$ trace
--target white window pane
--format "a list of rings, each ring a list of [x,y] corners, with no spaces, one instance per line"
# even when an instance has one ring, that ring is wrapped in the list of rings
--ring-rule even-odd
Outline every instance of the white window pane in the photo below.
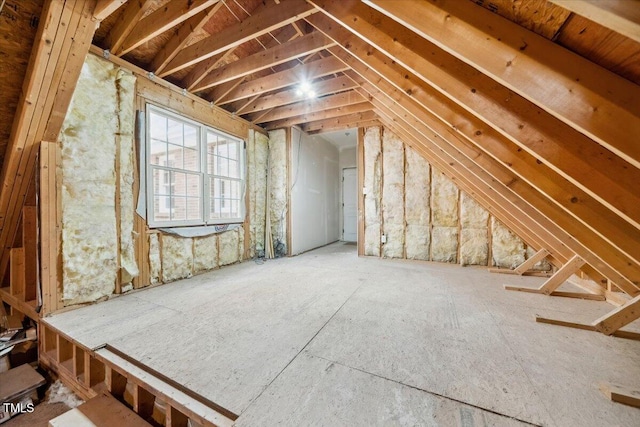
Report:
[[[184,126],[184,146],[191,148],[197,148],[198,144],[198,131],[197,127],[186,124]]]
[[[185,148],[183,150],[184,162],[184,166],[183,166],[185,170],[196,171],[200,171],[200,158],[199,153],[197,150]]]
[[[230,201],[229,206],[230,204],[230,217],[234,218],[238,218],[240,217],[239,204],[239,199],[235,199]]]
[[[151,164],[162,165],[161,160],[167,157],[167,146],[164,142],[152,139],[150,146],[150,156],[149,160]]]
[[[186,195],[190,197],[201,197],[202,193],[200,182],[200,176],[195,174],[186,175],[187,182],[187,186]]]
[[[187,220],[197,220],[202,219],[201,210],[201,199],[198,197],[187,197]]]
[[[232,178],[240,178],[239,166],[239,162],[235,160],[229,160],[228,167],[229,171],[227,176],[231,177]]]
[[[172,195],[181,196],[187,196],[187,192],[186,188],[187,184],[187,175],[183,173],[175,172],[171,171],[172,185]]]
[[[227,157],[228,159],[228,148],[227,141],[225,140],[220,140],[219,138],[216,153],[218,156]]]
[[[149,126],[150,134],[150,138],[159,140],[163,141],[167,141],[167,118],[152,112],[150,114],[150,121]]]
[[[186,197],[172,197],[171,220],[180,221],[186,220]]]
[[[236,141],[228,141],[228,146],[229,158],[237,160],[239,158],[238,154],[239,148],[239,143]]]
[[[154,196],[154,210],[153,208],[154,215],[154,221],[166,221],[170,220],[170,216],[171,200],[169,196]]]
[[[239,199],[241,195],[240,194],[240,183],[237,181],[230,181],[230,187],[231,191],[230,192],[229,197],[235,199]]]
[[[183,144],[183,123],[172,119],[168,119],[168,141],[174,144],[182,146]]]

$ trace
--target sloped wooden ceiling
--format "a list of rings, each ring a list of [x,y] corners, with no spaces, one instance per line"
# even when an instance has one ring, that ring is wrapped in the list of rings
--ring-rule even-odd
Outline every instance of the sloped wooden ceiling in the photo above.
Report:
[[[598,282],[610,281],[634,299],[616,317],[605,319],[599,327],[605,332],[618,328],[640,304],[640,78],[640,3],[634,0],[448,0],[98,0],[93,20],[102,21],[93,38],[93,52],[119,57],[268,130],[297,124],[310,133],[381,123],[396,132],[532,246],[547,250],[557,266],[573,263]],[[3,164],[2,220],[9,200],[20,200],[6,195],[15,160]],[[313,100],[303,100],[296,89],[303,80],[311,83],[316,94]],[[9,140],[7,154],[21,156],[10,149],[15,141]]]

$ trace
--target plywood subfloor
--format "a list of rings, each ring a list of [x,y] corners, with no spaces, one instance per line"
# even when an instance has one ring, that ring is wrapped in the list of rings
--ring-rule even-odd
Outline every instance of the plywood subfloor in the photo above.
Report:
[[[239,415],[237,425],[459,425],[638,426],[640,410],[609,402],[597,389],[600,382],[618,383],[640,389],[640,343],[585,331],[534,323],[535,315],[589,322],[613,308],[610,304],[504,291],[501,284],[538,287],[544,279],[490,274],[484,269],[432,263],[357,258],[354,247],[338,243],[294,258],[269,261],[261,265],[248,262],[48,318],[50,324],[90,347],[108,344]],[[629,329],[640,330],[637,323]]]

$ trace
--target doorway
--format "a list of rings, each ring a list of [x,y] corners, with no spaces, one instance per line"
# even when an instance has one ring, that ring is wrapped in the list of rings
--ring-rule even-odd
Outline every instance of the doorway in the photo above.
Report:
[[[343,187],[342,191],[343,199],[342,203],[343,207],[343,240],[347,242],[357,242],[357,215],[358,211],[357,200],[357,168],[344,168],[342,183]]]

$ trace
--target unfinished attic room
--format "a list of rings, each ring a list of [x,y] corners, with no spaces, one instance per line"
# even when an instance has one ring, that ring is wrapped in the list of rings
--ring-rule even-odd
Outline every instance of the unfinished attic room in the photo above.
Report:
[[[307,426],[473,426],[640,427],[640,0],[0,0],[0,279],[0,423],[2,427],[133,426],[202,427]]]

